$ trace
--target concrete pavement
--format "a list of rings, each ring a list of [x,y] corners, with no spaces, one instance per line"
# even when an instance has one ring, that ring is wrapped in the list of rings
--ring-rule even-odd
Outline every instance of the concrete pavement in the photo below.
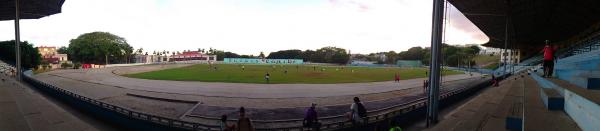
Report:
[[[65,111],[64,109],[40,95],[37,91],[33,90],[26,86],[16,82],[11,78],[6,77],[8,76],[1,75],[0,78],[5,80],[0,82],[0,130],[13,131],[26,131],[30,130],[37,131],[87,131],[98,130],[93,126],[83,121],[69,112]]]
[[[521,76],[513,76],[501,82],[499,87],[491,87],[485,90],[467,102],[452,111],[441,118],[440,122],[434,126],[424,130],[441,131],[461,131],[466,130],[505,131],[506,119],[508,116],[515,115],[514,112],[518,112],[516,116],[524,116],[524,130],[555,131],[576,131],[581,130],[575,123],[564,111],[553,111],[546,109],[541,99],[539,91],[541,87],[529,76],[515,80],[513,78]],[[518,106],[514,104],[522,102],[523,106]]]

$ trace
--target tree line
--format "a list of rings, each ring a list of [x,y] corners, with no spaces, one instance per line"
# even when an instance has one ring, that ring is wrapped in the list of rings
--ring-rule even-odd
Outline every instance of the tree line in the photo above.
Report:
[[[200,52],[205,53],[211,55],[217,55],[218,60],[223,60],[223,58],[256,58],[279,59],[302,59],[307,62],[324,63],[329,63],[344,64],[348,63],[350,56],[345,49],[341,48],[333,47],[327,46],[329,47],[325,47],[315,50],[306,50],[304,51],[295,49],[289,50],[283,50],[274,52],[270,52],[267,56],[262,51],[258,56],[250,55],[240,55],[232,52],[219,50],[210,48],[209,51],[204,52],[204,49],[199,49]]]
[[[273,52],[272,52],[265,58],[274,59],[303,59],[304,61],[318,63],[328,63],[343,64],[347,64],[350,58],[350,54],[347,53],[345,49],[341,48],[328,46],[329,47],[325,47],[312,51],[314,50],[307,50],[303,51],[299,50],[285,50]]]
[[[70,40],[68,47],[60,47],[56,52],[67,54],[70,60],[76,63],[87,63],[100,64],[123,63],[130,63],[133,59],[133,49],[127,42],[125,38],[106,32],[92,32],[83,34],[74,39]]]
[[[420,60],[424,64],[428,65],[430,63],[431,55],[431,51],[430,47],[422,48],[424,47],[413,47],[405,51],[397,53],[395,51],[372,53],[366,55],[360,54],[354,56],[352,60],[376,61],[376,63],[383,64],[394,64],[398,60]],[[473,65],[476,63],[471,59],[474,57],[481,51],[480,47],[476,45],[466,46],[457,46],[445,44],[442,44],[442,64],[449,66],[454,66],[465,65],[469,64]],[[386,56],[384,57],[378,57],[380,56]]]
[[[237,54],[233,52],[209,48],[208,50],[200,48],[196,51],[210,55],[217,55],[217,60],[223,60],[223,58],[257,58],[280,59],[302,59],[307,62],[322,63],[348,64],[351,59],[355,60],[374,61],[380,64],[394,64],[398,60],[419,60],[425,64],[429,64],[430,58],[430,48],[416,47],[409,48],[408,50],[400,52],[391,51],[366,54],[355,54],[351,56],[345,49],[331,46],[327,46],[314,50],[300,50],[294,49],[271,52],[266,56],[262,51],[259,56]],[[144,52],[142,48],[135,50],[130,46],[124,38],[105,32],[93,32],[80,35],[76,38],[71,40],[69,46],[59,48],[57,52],[68,54],[69,58],[75,62],[100,64],[111,63],[128,63],[133,60],[133,55],[148,55],[148,52]],[[464,65],[467,63],[476,64],[470,59],[481,51],[478,45],[466,46],[457,46],[442,44],[442,64],[450,66]],[[154,51],[151,55],[171,55],[182,54],[179,51]]]
[[[20,43],[21,65],[24,69],[36,68],[41,62],[41,56],[36,48],[34,48],[32,44],[26,41]],[[15,42],[16,41],[13,40],[9,41],[0,41],[0,60],[12,65],[15,65],[16,56],[15,55]]]

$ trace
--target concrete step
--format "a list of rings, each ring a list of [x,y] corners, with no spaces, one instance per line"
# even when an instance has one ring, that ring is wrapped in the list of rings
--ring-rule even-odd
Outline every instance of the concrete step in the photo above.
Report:
[[[540,95],[540,90],[543,89],[532,77],[526,77],[525,80],[525,102],[524,100],[525,109],[524,113],[525,117],[524,126],[524,130],[532,130],[547,131],[551,130],[560,131],[575,131],[582,130],[564,111],[550,110],[546,108]]]
[[[547,109],[552,110],[563,110],[564,106],[564,97],[554,89],[546,88],[542,88],[540,91],[540,96],[544,103]]]

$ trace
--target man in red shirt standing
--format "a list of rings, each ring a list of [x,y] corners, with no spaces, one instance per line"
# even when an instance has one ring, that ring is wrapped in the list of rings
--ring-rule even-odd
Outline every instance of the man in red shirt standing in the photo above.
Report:
[[[547,77],[551,77],[553,72],[554,63],[555,57],[554,52],[555,54],[556,49],[549,45],[549,40],[544,41],[546,42],[545,46],[543,50],[544,60],[543,58],[544,75],[542,76]]]

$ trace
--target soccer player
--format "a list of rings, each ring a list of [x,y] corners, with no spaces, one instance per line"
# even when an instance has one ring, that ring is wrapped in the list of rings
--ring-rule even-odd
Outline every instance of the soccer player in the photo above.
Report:
[[[265,79],[268,85],[270,82],[270,74],[267,72],[265,75]]]

